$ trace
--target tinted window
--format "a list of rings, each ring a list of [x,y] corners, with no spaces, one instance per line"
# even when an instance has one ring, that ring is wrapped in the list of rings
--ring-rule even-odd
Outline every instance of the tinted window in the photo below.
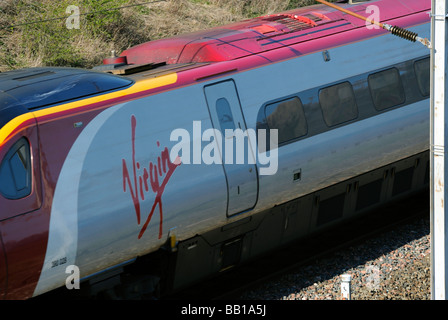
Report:
[[[431,59],[427,58],[415,62],[415,65],[414,65],[416,76],[420,90],[423,96],[429,96],[430,94],[430,60]]]
[[[400,76],[398,70],[394,68],[386,70],[370,75],[368,78],[369,86],[373,101],[376,109],[379,110],[387,109],[388,108],[399,105],[405,102],[405,95]]]
[[[278,144],[303,136],[307,134],[307,124],[302,104],[299,98],[295,97],[290,99],[267,105],[265,109],[265,114],[269,129],[278,129]]]
[[[131,80],[108,74],[89,72],[82,73],[73,71],[73,74],[66,74],[56,75],[47,79],[47,76],[42,76],[42,79],[31,76],[11,79],[8,83],[12,88],[6,87],[7,83],[3,85],[8,94],[14,97],[20,104],[25,106],[29,109],[37,108],[81,98],[92,95],[118,89],[123,88],[132,84]],[[43,73],[47,75],[52,73]]]
[[[11,120],[20,115],[28,112],[27,108],[21,105],[18,101],[8,94],[0,91],[0,129]]]
[[[324,118],[325,121],[328,126],[332,126],[355,119],[358,115],[358,111],[352,86],[349,82],[346,82],[322,89],[319,93],[319,100],[321,105]]]
[[[29,144],[26,139],[22,138],[10,149],[0,164],[0,193],[5,197],[9,199],[17,199],[25,197],[31,193],[31,161]]]
[[[228,129],[235,130],[235,127],[233,117],[230,106],[228,100],[224,98],[221,98],[217,100],[216,105],[216,109],[218,118],[220,123],[221,131],[222,134],[225,135],[225,130]]]

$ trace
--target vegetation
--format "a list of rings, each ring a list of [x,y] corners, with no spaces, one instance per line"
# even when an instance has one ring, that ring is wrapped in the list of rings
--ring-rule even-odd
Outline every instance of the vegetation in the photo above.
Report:
[[[313,0],[157,0],[152,3],[144,0],[0,0],[0,71],[27,67],[46,66],[68,66],[89,68],[100,63],[113,50],[119,53],[127,48],[140,43],[238,21],[243,19],[291,9],[315,3]],[[79,9],[79,16],[74,16],[78,12],[67,10],[75,6]],[[79,21],[79,28],[76,27],[75,21]]]

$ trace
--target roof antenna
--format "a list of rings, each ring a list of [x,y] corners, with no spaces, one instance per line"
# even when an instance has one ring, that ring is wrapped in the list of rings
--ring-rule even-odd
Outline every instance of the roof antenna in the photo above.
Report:
[[[431,48],[431,42],[426,38],[422,38],[418,36],[418,34],[402,28],[401,27],[393,26],[383,23],[385,24],[370,19],[348,10],[340,7],[334,4],[328,2],[324,0],[316,0],[316,1],[340,11],[358,18],[370,23],[378,26],[392,33],[392,34],[415,43],[417,41],[429,48]]]

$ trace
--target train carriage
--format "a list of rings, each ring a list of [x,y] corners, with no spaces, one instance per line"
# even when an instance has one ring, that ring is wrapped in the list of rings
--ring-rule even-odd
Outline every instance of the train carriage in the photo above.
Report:
[[[125,269],[141,261],[158,277],[165,293],[183,287],[293,241],[427,188],[429,181],[429,51],[426,47],[398,38],[382,29],[323,5],[315,5],[177,37],[149,42],[129,49],[92,70],[42,67],[0,73],[0,296],[5,299],[29,299],[65,285],[71,265],[80,271],[81,287],[89,287],[92,293],[118,285]],[[378,0],[354,4],[339,3],[343,7],[367,17],[372,6],[379,9],[381,20],[427,37],[430,32],[430,0]]]

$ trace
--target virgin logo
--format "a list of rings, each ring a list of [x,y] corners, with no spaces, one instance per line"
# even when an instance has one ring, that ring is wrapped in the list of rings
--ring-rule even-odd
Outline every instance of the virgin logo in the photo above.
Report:
[[[162,151],[155,164],[151,162],[145,167],[140,164],[136,159],[135,154],[135,143],[137,120],[133,114],[131,118],[132,138],[132,165],[131,163],[132,176],[130,175],[126,159],[122,159],[123,175],[123,189],[125,193],[129,191],[133,202],[137,218],[138,225],[141,225],[141,201],[145,201],[145,194],[149,192],[149,185],[155,196],[154,203],[138,235],[139,240],[143,236],[152,218],[156,208],[158,207],[160,217],[159,228],[159,240],[162,236],[163,226],[163,213],[162,196],[166,186],[177,167],[182,163],[178,156],[175,161],[171,163],[169,151],[167,147]],[[156,146],[161,147],[158,141]]]

